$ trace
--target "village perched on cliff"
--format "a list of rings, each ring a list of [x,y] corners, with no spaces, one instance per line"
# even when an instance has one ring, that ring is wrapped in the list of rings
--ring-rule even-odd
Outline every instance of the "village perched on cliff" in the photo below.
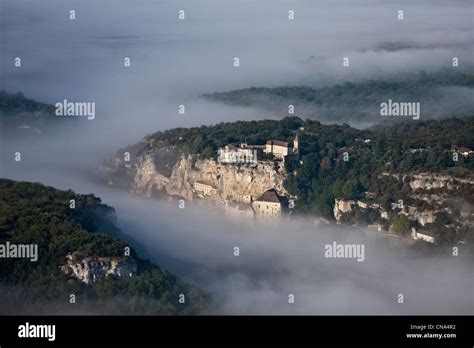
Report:
[[[369,229],[381,234],[391,235],[434,244],[472,243],[474,237],[470,232],[474,227],[474,216],[471,207],[474,202],[474,159],[473,146],[474,118],[436,120],[420,122],[409,127],[402,123],[386,127],[360,130],[344,125],[323,125],[316,121],[288,117],[279,121],[273,120],[228,123],[186,129],[182,128],[152,134],[136,144],[122,150],[102,167],[107,185],[123,187],[140,196],[182,200],[186,201],[201,199],[219,207],[226,215],[239,221],[277,223],[281,219],[299,215],[310,216],[318,223],[332,223]]]
[[[227,181],[225,177],[217,176],[204,172],[200,178],[194,182],[192,186],[196,195],[200,198],[214,199],[223,210],[227,216],[239,219],[243,221],[251,221],[255,219],[267,222],[276,222],[289,211],[289,197],[281,184],[276,187],[269,182],[267,186],[261,186],[250,188],[246,191],[237,189],[240,193],[225,196],[219,195],[219,188]],[[244,165],[251,168],[259,165],[278,165],[283,169],[285,161],[299,161],[299,136],[297,132],[292,144],[285,141],[270,139],[263,145],[256,145],[243,142],[239,144],[228,144],[218,150],[217,162],[223,165]],[[252,176],[246,176],[242,181],[247,181],[250,185],[254,182]],[[258,190],[264,191],[260,194],[254,195]],[[223,183],[218,182],[222,179]]]

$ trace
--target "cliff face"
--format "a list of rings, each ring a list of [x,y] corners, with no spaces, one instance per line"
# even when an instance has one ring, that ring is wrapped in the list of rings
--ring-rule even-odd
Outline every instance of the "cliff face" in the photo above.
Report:
[[[341,223],[344,215],[349,214],[358,210],[364,210],[370,208],[377,212],[381,219],[388,220],[394,213],[390,211],[388,212],[383,209],[377,204],[368,204],[360,201],[340,199],[336,199],[333,211],[336,222]],[[436,214],[444,210],[431,210],[419,211],[418,207],[409,206],[405,209],[401,209],[401,213],[408,216],[411,220],[416,221],[422,226],[436,221]],[[394,204],[392,205],[395,207],[398,205]]]
[[[156,196],[162,194],[169,196],[181,197],[187,200],[204,197],[203,193],[194,188],[195,182],[204,182],[217,190],[214,194],[206,195],[206,199],[218,200],[245,201],[247,196],[257,197],[269,189],[273,188],[281,195],[288,195],[283,186],[286,175],[283,162],[263,161],[256,164],[223,164],[211,159],[202,160],[192,156],[182,156],[174,166],[171,175],[168,177],[159,172],[150,153],[141,157],[126,171],[130,181],[129,188],[135,194],[146,197]],[[109,174],[114,172],[113,168],[106,169]],[[108,178],[109,185],[114,185],[114,181]]]
[[[378,213],[382,219],[388,219],[388,213],[381,208],[379,204],[373,203],[369,203],[363,202],[359,200],[354,200],[336,199],[333,210],[335,221],[338,223],[340,223],[344,215],[353,212],[358,209],[362,209],[364,210],[368,209],[372,209],[378,212]]]
[[[420,174],[411,175],[409,184],[412,190],[417,190],[415,189],[429,190],[439,188],[445,188],[449,190],[452,190],[458,187],[462,184],[474,185],[474,181],[469,179],[465,179],[457,178],[451,176],[427,173],[420,173]]]
[[[367,202],[347,199],[336,199],[333,210],[334,217],[337,223],[357,223],[356,217],[361,217],[369,223],[384,224],[386,229],[390,229],[393,219],[397,215],[405,215],[417,229],[433,229],[433,224],[437,224],[445,232],[450,232],[454,235],[463,230],[471,229],[474,225],[474,215],[469,203],[458,198],[459,193],[472,187],[474,181],[469,178],[462,178],[434,173],[391,174],[384,172],[378,178],[389,177],[398,182],[403,183],[403,200],[396,198],[392,201],[387,209],[382,208],[380,204],[373,203],[379,201],[381,197],[374,194],[369,195]]]
[[[398,180],[402,180],[402,182],[408,182],[409,187],[413,190],[425,190],[442,189],[446,189],[450,191],[455,189],[464,184],[467,185],[474,185],[474,180],[467,178],[460,178],[448,175],[443,175],[435,173],[426,173],[410,174],[406,174],[402,176],[399,174],[391,174],[384,171],[378,178],[390,176]]]
[[[137,271],[137,264],[134,259],[122,257],[84,257],[77,254],[67,255],[67,263],[61,268],[66,274],[70,275],[87,284],[91,284],[99,281],[105,279],[110,276],[115,276],[121,278],[126,278],[135,275]]]
[[[333,211],[336,222],[340,222],[342,217],[345,213],[351,212],[352,210],[353,204],[354,206],[356,202],[353,200],[336,199]]]

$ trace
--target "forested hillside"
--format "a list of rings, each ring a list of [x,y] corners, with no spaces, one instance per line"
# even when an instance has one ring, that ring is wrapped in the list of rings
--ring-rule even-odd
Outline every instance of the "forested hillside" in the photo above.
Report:
[[[392,205],[402,200],[411,211],[402,211],[411,218],[423,221],[425,214],[432,216],[429,228],[437,233],[449,243],[463,239],[473,222],[469,207],[474,201],[474,115],[470,117],[423,121],[410,120],[405,122],[359,130],[346,125],[325,125],[313,120],[303,120],[297,117],[287,117],[281,120],[243,121],[201,127],[172,129],[147,136],[139,143],[120,150],[115,157],[104,164],[106,179],[118,186],[129,187],[135,175],[133,169],[140,165],[136,160],[146,155],[151,157],[158,172],[169,176],[181,155],[192,155],[196,159],[216,158],[218,149],[227,144],[244,142],[261,145],[269,139],[283,140],[290,142],[299,134],[299,160],[289,157],[285,162],[286,174],[285,187],[289,194],[297,199],[294,213],[321,216],[329,220],[335,220],[334,210],[336,199],[349,200],[361,200],[370,205],[379,207],[377,212],[367,209],[351,217],[346,224],[384,224],[388,229],[398,218],[380,218],[382,212],[397,214]],[[421,227],[416,224],[409,224],[405,222],[401,232],[408,233],[411,227]],[[130,153],[130,163],[123,162],[123,155],[126,151]],[[455,232],[446,233],[447,226],[451,226]]]
[[[3,136],[13,135],[14,136],[21,135],[44,134],[49,134],[55,131],[58,126],[69,124],[75,124],[76,120],[72,117],[57,117],[55,114],[55,109],[53,105],[43,103],[27,98],[21,93],[9,93],[2,90],[0,93],[0,130]]]
[[[436,113],[437,109],[443,110],[442,105],[451,101],[446,97],[445,88],[450,87],[474,87],[474,75],[469,73],[453,73],[447,70],[436,73],[428,74],[424,72],[394,80],[372,80],[357,82],[348,82],[320,88],[308,86],[256,87],[229,91],[204,94],[204,98],[211,101],[240,106],[250,106],[281,114],[288,109],[288,105],[295,105],[296,113],[302,115],[304,109],[304,116],[314,118],[322,121],[339,123],[353,121],[369,121],[377,123],[387,120],[381,118],[379,112],[379,104],[389,99],[407,102],[421,102],[424,119],[452,116],[458,116],[474,112],[472,108],[462,106],[458,108],[463,102],[462,98],[450,106],[450,110],[442,115]]]
[[[177,277],[145,260],[141,259],[132,247],[130,257],[137,262],[137,274],[129,278],[121,278],[111,277],[93,284],[86,284],[62,272],[61,268],[66,262],[66,255],[74,253],[95,257],[122,257],[128,244],[116,237],[121,233],[116,226],[114,209],[101,203],[100,199],[91,194],[87,195],[80,195],[70,191],[62,191],[39,184],[0,179],[0,244],[38,244],[38,260],[32,263],[30,259],[8,258],[0,258],[0,291],[3,303],[0,307],[2,312],[7,312],[8,301],[19,301],[13,310],[19,312],[24,305],[47,304],[60,307],[64,310],[73,312],[81,308],[95,313],[138,314],[189,314],[198,313],[209,305],[210,298],[200,290],[182,281]],[[76,295],[76,303],[73,307],[68,303],[70,294]],[[178,294],[186,294],[186,303],[182,304],[178,302]],[[75,200],[75,209],[70,207],[70,200]]]

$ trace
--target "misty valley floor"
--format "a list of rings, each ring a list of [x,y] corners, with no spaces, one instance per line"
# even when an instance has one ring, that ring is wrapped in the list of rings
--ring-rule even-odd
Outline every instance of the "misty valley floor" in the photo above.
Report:
[[[115,1],[75,3],[78,16],[73,22],[68,18],[70,7],[66,2],[44,0],[39,7],[13,0],[4,0],[0,40],[5,48],[1,54],[0,89],[13,94],[20,92],[32,100],[0,104],[0,112],[16,110],[15,130],[25,132],[7,139],[0,123],[0,178],[30,181],[100,197],[105,204],[115,207],[123,237],[145,258],[211,293],[217,305],[204,314],[376,314],[457,315],[474,313],[474,282],[472,257],[415,253],[405,245],[394,246],[383,238],[373,238],[358,230],[334,225],[315,225],[312,220],[285,221],[271,226],[238,223],[205,204],[186,203],[186,208],[180,210],[176,201],[140,198],[105,186],[99,179],[99,169],[105,158],[131,144],[143,145],[144,135],[179,127],[198,127],[234,121],[276,119],[291,115],[331,124],[365,128],[381,122],[380,101],[421,102],[419,121],[474,113],[474,63],[472,57],[472,6],[470,1],[401,0],[396,2],[353,0],[226,2],[211,0],[183,2],[187,20],[178,20],[179,3],[173,0],[128,2],[117,7]],[[63,99],[94,104],[94,118],[80,117],[72,127],[34,129],[23,121],[23,115],[37,121],[36,114]],[[354,251],[351,257],[338,257],[338,245],[355,245]],[[400,6],[407,12],[404,21],[396,19]],[[440,139],[436,137],[431,144],[418,144],[420,153]],[[20,163],[11,159],[18,151],[23,156]],[[25,112],[37,100],[42,107]],[[23,63],[20,67],[13,64],[19,54]],[[296,17],[288,19],[290,3]],[[470,131],[456,126],[456,134]],[[129,66],[124,65],[124,56],[132,60]],[[473,143],[469,133],[463,141]],[[239,57],[238,69],[232,64]],[[342,66],[347,57],[351,64]]]
[[[125,235],[144,257],[212,293],[219,307],[212,313],[231,314],[470,314],[473,309],[472,289],[473,285],[471,266],[460,258],[415,256],[398,247],[389,247],[386,243],[372,240],[357,232],[335,226],[316,226],[310,221],[283,223],[276,226],[243,225],[224,218],[218,213],[201,205],[188,204],[186,209],[179,209],[177,202],[146,199],[130,196],[127,192],[113,190],[100,185],[82,170],[77,170],[77,163],[64,159],[47,167],[38,165],[43,160],[39,156],[25,164],[21,171],[11,165],[6,168],[7,177],[17,180],[37,181],[60,188],[69,188],[82,193],[93,192],[106,203],[116,208],[120,227]],[[351,259],[324,258],[325,245],[334,243],[356,243],[365,245],[365,258],[363,262]],[[240,250],[240,256],[233,256],[236,245]],[[399,294],[403,294],[404,303],[397,303]],[[294,299],[294,303],[289,303],[290,294]]]

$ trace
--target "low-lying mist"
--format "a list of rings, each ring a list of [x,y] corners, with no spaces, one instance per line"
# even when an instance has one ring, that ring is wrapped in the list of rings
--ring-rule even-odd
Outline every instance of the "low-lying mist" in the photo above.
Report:
[[[103,121],[135,140],[144,136],[143,132],[179,126],[221,122],[227,119],[226,110],[204,104],[194,99],[203,94],[259,86],[329,86],[347,81],[364,81],[368,79],[388,80],[406,74],[418,74],[422,69],[428,73],[446,69],[455,69],[451,65],[452,58],[457,57],[460,65],[453,71],[473,71],[472,2],[468,0],[439,1],[331,0],[241,1],[225,4],[217,0],[184,1],[164,0],[160,1],[140,0],[130,3],[107,0],[99,2],[88,0],[69,4],[58,0],[47,0],[37,7],[34,1],[4,0],[2,4],[5,19],[0,27],[3,46],[0,74],[0,88],[12,92],[22,92],[28,97],[52,104],[62,100],[96,102],[97,122]],[[253,110],[240,112],[243,119],[287,116],[287,110]],[[311,108],[300,115],[331,121],[331,111]],[[101,127],[102,137],[108,140],[118,135]],[[13,56],[22,58],[22,68],[14,67]],[[179,115],[177,107],[182,104],[186,106],[186,115]],[[350,67],[344,68],[342,64],[343,57],[350,57]],[[76,19],[71,21],[67,15],[72,8],[76,11]],[[404,20],[398,20],[396,12],[401,9],[405,11]],[[433,105],[432,110],[446,110],[440,102]],[[183,8],[186,18],[179,21],[177,12]],[[240,57],[240,68],[233,67],[234,57]],[[288,10],[295,10],[295,20],[288,19]],[[351,114],[351,108],[337,110],[339,114]],[[124,57],[132,59],[130,67],[124,67]],[[352,121],[353,126],[366,126],[365,122]],[[335,122],[344,123],[344,118]]]
[[[1,176],[19,180],[35,181],[63,189],[71,188],[79,193],[93,193],[102,198],[103,202],[116,208],[119,224],[124,237],[146,258],[210,292],[217,305],[209,313],[234,314],[471,314],[474,309],[472,264],[462,255],[455,257],[449,254],[435,256],[419,255],[403,247],[391,247],[386,241],[373,238],[353,229],[330,225],[314,225],[310,219],[281,222],[275,225],[247,224],[224,217],[220,212],[197,201],[187,202],[184,209],[180,209],[177,201],[162,201],[131,196],[126,192],[107,188],[97,181],[95,158],[93,150],[97,144],[86,142],[76,143],[76,138],[89,139],[87,133],[76,134],[67,142],[64,136],[54,139],[44,139],[34,144],[23,143],[24,160],[19,163],[4,158]],[[333,242],[365,245],[364,261],[360,262],[355,259],[325,258],[325,245]],[[7,153],[20,146],[12,140],[6,145]],[[290,293],[294,296],[294,303],[288,303]],[[404,298],[404,303],[398,303],[400,293]],[[234,255],[235,247],[239,247],[239,256]],[[53,310],[63,311],[55,306]]]
[[[473,314],[474,305],[472,264],[463,257],[418,255],[370,238],[354,230],[333,226],[315,226],[311,220],[284,222],[271,226],[241,224],[227,219],[214,209],[187,201],[185,209],[179,209],[177,202],[144,199],[105,187],[98,179],[100,163],[120,148],[137,142],[147,134],[171,128],[197,126],[229,121],[270,118],[286,115],[288,110],[232,107],[198,99],[201,94],[257,86],[308,85],[318,87],[349,81],[390,78],[402,74],[437,71],[450,64],[453,56],[459,57],[460,69],[472,69],[472,0],[383,1],[379,0],[227,1],[211,0],[189,1],[159,0],[66,2],[57,0],[35,1],[3,0],[1,6],[0,40],[4,49],[0,54],[0,88],[51,104],[66,99],[73,102],[95,102],[96,119],[81,118],[73,127],[64,127],[60,133],[50,137],[37,135],[26,138],[0,138],[0,177],[37,182],[82,193],[93,193],[116,209],[123,235],[147,257],[159,265],[212,293],[218,307],[212,313],[235,314]],[[324,258],[324,246],[333,243],[364,243],[365,260]],[[447,110],[460,101],[471,108],[472,90],[446,90],[445,109],[433,104],[432,112]],[[316,118],[327,111],[309,108],[305,113]],[[406,18],[402,23],[395,18],[399,8],[405,9]],[[341,67],[344,56],[351,57],[350,69]],[[179,9],[186,9],[186,21],[178,21]],[[22,57],[22,68],[13,66],[13,57]],[[232,66],[234,57],[240,57],[241,65],[238,69]],[[77,11],[73,22],[67,16],[71,8]],[[289,9],[295,9],[295,21],[288,20]],[[124,57],[131,57],[131,67],[124,68]],[[21,152],[21,162],[14,162],[14,152]],[[183,116],[177,112],[181,103],[187,108]],[[294,294],[295,303],[289,304],[288,294]],[[372,124],[352,122],[355,126],[364,127]],[[398,303],[399,293],[404,295],[404,303]],[[241,255],[233,256],[236,245]]]
[[[219,304],[218,312],[228,314],[450,314],[472,313],[474,303],[472,274],[466,261],[447,255],[443,257],[422,257],[399,247],[391,247],[384,241],[375,240],[351,229],[345,229],[335,226],[317,226],[306,220],[279,223],[275,226],[247,225],[230,221],[203,207],[188,207],[180,210],[175,203],[154,201],[148,202],[132,197],[133,203],[117,204],[123,229],[146,245],[146,251],[152,260],[178,272],[211,292]],[[354,259],[331,259],[324,256],[325,245],[335,242],[339,244],[365,244],[365,258],[361,263]],[[288,294],[295,295],[295,304],[288,303]],[[404,295],[404,304],[397,303],[399,293]],[[155,222],[145,216],[156,215],[160,222]],[[235,246],[239,247],[240,255],[234,256]]]

